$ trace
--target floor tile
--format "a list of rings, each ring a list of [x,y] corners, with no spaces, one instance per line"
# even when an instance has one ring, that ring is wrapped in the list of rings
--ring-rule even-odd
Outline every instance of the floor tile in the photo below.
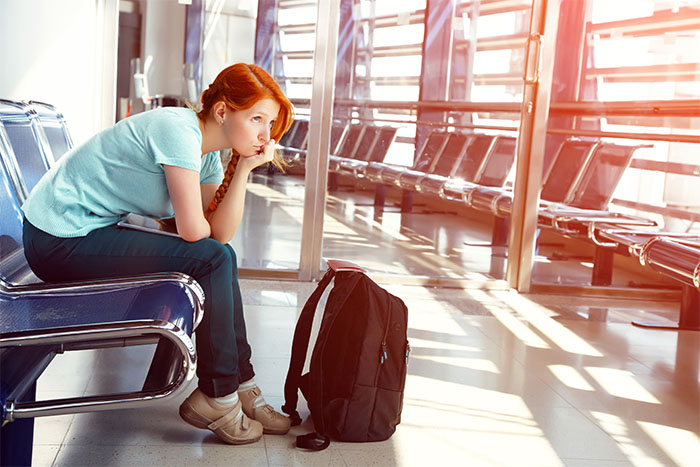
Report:
[[[227,445],[205,446],[195,445],[191,446],[149,445],[113,446],[109,445],[87,446],[68,446],[61,449],[54,464],[55,467],[84,466],[225,466],[235,465],[256,466],[268,466],[264,447],[234,446]]]
[[[286,292],[280,282],[270,281],[264,281],[249,279],[240,279],[240,287],[244,306],[245,305],[285,306],[295,306],[289,300]]]
[[[33,448],[31,465],[34,467],[51,467],[53,464],[61,447],[61,444],[53,445],[45,445],[35,444]]]
[[[249,446],[226,446],[211,432],[190,427],[179,418],[177,407],[196,382],[175,400],[143,408],[38,419],[34,464],[53,465],[316,465],[342,466],[393,465],[547,466],[691,466],[700,456],[700,333],[651,331],[632,326],[623,319],[644,310],[644,302],[602,300],[520,295],[509,292],[395,286],[386,287],[404,298],[409,308],[409,339],[411,347],[401,423],[390,439],[371,443],[334,442],[322,452],[304,452],[294,447],[295,436],[313,431],[306,402],[300,394],[297,408],[304,421],[284,435],[265,435],[261,441]],[[311,283],[245,280],[245,313],[257,381],[267,402],[279,410],[285,401],[283,391],[295,327],[302,305],[317,284]],[[51,397],[77,391],[125,390],[139,381],[154,348],[145,347],[74,353],[55,363],[40,380],[39,393]],[[668,305],[650,304],[648,313],[664,313]],[[606,308],[598,320],[589,317],[591,307]],[[323,306],[319,307],[313,328],[317,332]],[[124,377],[123,368],[141,368]]]
[[[39,417],[35,418],[34,427],[34,446],[56,445],[60,446],[64,441],[66,435],[74,419],[75,415],[60,415],[58,416],[53,416]]]

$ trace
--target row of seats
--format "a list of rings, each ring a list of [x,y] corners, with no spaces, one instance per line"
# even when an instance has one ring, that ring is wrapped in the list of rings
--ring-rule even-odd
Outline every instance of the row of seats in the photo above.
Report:
[[[388,164],[384,160],[396,135],[396,128],[359,124],[346,125],[334,124],[332,128],[329,171],[347,173],[373,182],[418,192],[436,195],[444,199],[465,203],[478,209],[493,208],[493,197],[498,196],[498,203],[509,203],[512,199],[508,191],[501,190],[513,168],[516,150],[516,139],[510,136],[469,133],[436,131],[429,134],[418,151],[412,168]],[[643,145],[627,146],[570,138],[561,144],[544,178],[541,199],[546,203],[559,203],[582,209],[606,210],[614,190],[635,153]],[[280,142],[288,163],[292,165],[303,165],[308,141],[308,120],[296,120],[290,130]]]
[[[630,165],[636,151],[646,145],[621,145],[590,139],[569,138],[561,144],[544,175],[537,224],[567,237],[585,238],[596,246],[592,285],[611,285],[614,254],[635,255],[642,266],[647,266],[682,283],[685,294],[695,298],[683,299],[681,324],[683,328],[700,328],[700,311],[697,297],[700,286],[700,237],[693,234],[677,234],[660,231],[655,222],[647,218],[611,212],[608,208],[613,194],[625,171]],[[396,128],[361,124],[333,124],[329,165],[329,189],[336,188],[339,173],[376,184],[375,205],[383,205],[385,188],[400,188],[403,193],[402,211],[410,211],[410,199],[413,194],[428,195],[494,215],[499,222],[494,222],[493,243],[507,239],[508,220],[513,209],[513,191],[506,184],[513,168],[516,152],[516,139],[510,136],[438,131],[430,132],[416,154],[415,162],[411,168],[389,164],[383,161],[396,134]],[[308,120],[296,120],[289,137],[280,141],[291,165],[303,166],[308,138]]]
[[[21,206],[30,190],[42,176],[72,145],[66,124],[60,113],[50,105],[31,102],[0,100],[0,250],[0,405],[2,417],[0,465],[30,465],[33,440],[33,417],[40,416],[133,407],[179,396],[195,375],[196,357],[191,335],[203,316],[203,291],[193,279],[180,273],[169,273],[65,283],[43,283],[32,272],[23,255]],[[56,355],[69,351],[146,344],[157,344],[151,367],[140,390],[127,393],[109,393],[39,401],[35,400],[36,381]],[[133,372],[133,367],[123,371]]]

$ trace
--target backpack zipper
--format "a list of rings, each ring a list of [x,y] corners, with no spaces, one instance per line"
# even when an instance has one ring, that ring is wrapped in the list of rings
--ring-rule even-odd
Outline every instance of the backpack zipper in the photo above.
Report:
[[[386,296],[387,303],[386,305],[387,313],[387,317],[384,330],[384,334],[382,339],[380,353],[380,364],[377,368],[375,375],[374,382],[374,386],[377,386],[379,378],[384,362],[388,359],[388,355],[386,343],[387,338],[391,322],[392,315],[391,298],[388,296]]]
[[[381,348],[380,359],[380,363],[382,366],[384,362],[388,357],[386,343],[387,338],[391,322],[391,301],[389,297],[389,305],[387,315],[387,321],[385,325],[384,334],[382,339]]]

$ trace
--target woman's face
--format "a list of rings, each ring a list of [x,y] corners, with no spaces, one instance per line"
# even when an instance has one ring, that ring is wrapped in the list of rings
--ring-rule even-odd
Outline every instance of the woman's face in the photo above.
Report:
[[[253,156],[262,151],[262,146],[270,140],[270,132],[277,118],[281,106],[274,100],[270,98],[263,98],[250,108],[238,111],[226,110],[226,117],[223,125],[230,147],[237,151],[243,158]]]

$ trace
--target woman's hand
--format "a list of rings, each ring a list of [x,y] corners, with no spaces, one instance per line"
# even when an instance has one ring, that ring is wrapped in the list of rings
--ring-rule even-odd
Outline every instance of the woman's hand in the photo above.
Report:
[[[237,169],[247,170],[249,172],[255,168],[263,164],[273,160],[275,144],[275,140],[271,138],[267,143],[263,144],[259,152],[256,154],[249,156],[241,156],[238,162]]]

